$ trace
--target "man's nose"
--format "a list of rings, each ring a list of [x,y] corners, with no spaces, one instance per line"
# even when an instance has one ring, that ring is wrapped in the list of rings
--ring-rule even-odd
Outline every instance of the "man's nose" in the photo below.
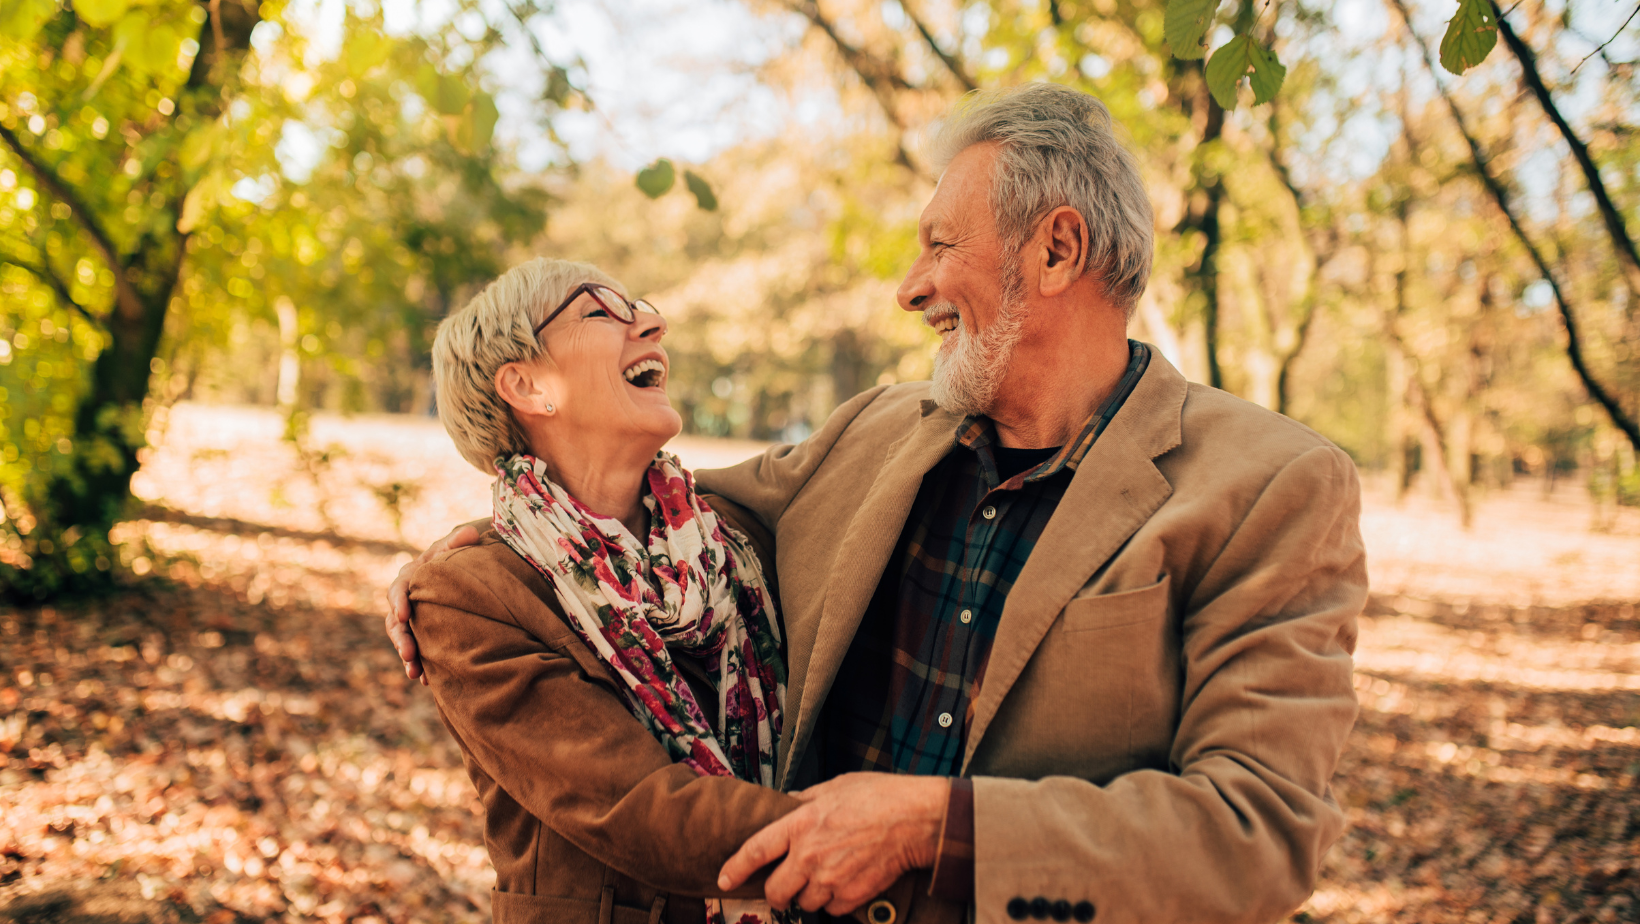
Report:
[[[934,290],[924,257],[919,256],[897,290],[896,299],[900,307],[906,311],[917,312],[922,310],[934,294]]]

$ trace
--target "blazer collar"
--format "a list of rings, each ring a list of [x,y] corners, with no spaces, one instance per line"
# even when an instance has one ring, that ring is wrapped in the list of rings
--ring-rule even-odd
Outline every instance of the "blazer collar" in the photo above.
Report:
[[[1151,461],[1181,444],[1183,407],[1189,382],[1152,346],[1150,364],[1122,407],[1089,450],[1022,569],[1005,604],[978,697],[964,755],[964,773],[1009,690],[1070,598],[1172,494],[1172,487]]]
[[[825,585],[827,589],[811,646],[804,646],[793,631],[789,656],[790,678],[787,694],[788,722],[795,716],[793,731],[783,737],[776,777],[784,788],[793,772],[793,755],[802,755],[812,737],[820,704],[827,695],[900,536],[925,474],[954,448],[960,417],[944,410],[931,400],[922,401],[920,421],[890,446],[875,478],[844,532]]]

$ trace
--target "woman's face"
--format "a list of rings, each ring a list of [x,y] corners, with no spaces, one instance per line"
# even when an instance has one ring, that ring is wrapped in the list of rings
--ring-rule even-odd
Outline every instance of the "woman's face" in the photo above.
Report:
[[[539,333],[556,375],[558,438],[589,446],[611,438],[652,442],[657,449],[681,430],[681,417],[670,404],[666,390],[670,362],[660,342],[668,327],[658,314],[638,312],[630,325],[616,318],[590,293],[583,292]]]

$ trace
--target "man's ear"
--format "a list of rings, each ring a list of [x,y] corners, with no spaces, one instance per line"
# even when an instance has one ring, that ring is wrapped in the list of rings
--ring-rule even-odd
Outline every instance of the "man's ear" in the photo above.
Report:
[[[551,385],[539,363],[512,362],[504,365],[497,371],[494,382],[498,395],[518,413],[531,416],[544,416],[554,412],[556,403]]]
[[[1041,242],[1038,284],[1040,295],[1051,297],[1062,294],[1081,277],[1084,260],[1089,245],[1087,226],[1079,212],[1070,206],[1061,206],[1050,212],[1039,226],[1039,238]]]

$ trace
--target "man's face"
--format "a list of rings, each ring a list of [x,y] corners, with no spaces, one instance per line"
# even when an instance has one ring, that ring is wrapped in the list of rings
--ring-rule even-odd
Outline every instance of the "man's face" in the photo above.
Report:
[[[1022,332],[1024,291],[1016,261],[1007,260],[988,200],[997,146],[993,143],[973,146],[956,156],[942,177],[935,194],[923,212],[919,226],[920,255],[896,294],[903,310],[922,312],[926,324],[941,332],[942,343],[935,360],[933,397],[946,409],[959,414],[987,413],[1007,372],[1010,358]]]

